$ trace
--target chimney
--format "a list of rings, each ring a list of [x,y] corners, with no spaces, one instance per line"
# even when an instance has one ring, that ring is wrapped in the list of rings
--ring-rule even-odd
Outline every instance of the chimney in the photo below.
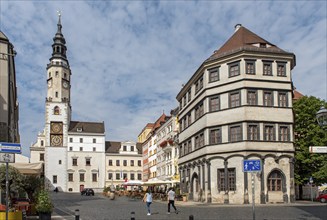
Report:
[[[239,28],[243,26],[241,24],[237,24],[235,25],[235,29],[234,34],[237,30],[238,31]]]

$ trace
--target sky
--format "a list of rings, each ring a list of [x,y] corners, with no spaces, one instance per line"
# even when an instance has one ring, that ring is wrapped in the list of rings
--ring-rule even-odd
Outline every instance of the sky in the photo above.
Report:
[[[66,40],[67,54],[72,73],[71,88],[72,121],[105,122],[106,140],[115,141],[137,141],[137,137],[147,123],[155,122],[163,112],[168,116],[171,110],[178,106],[176,95],[201,64],[226,42],[233,34],[235,25],[240,24],[259,36],[283,49],[296,55],[296,65],[292,72],[292,80],[297,90],[303,94],[327,100],[327,1],[173,1],[106,1],[102,0],[86,1],[77,0],[67,1],[36,0],[30,1],[0,0],[0,30],[7,36],[17,52],[15,59],[19,107],[19,128],[23,154],[29,156],[29,148],[36,140],[37,134],[43,130],[45,124],[46,66],[51,58],[53,38],[57,30],[58,15],[56,11],[61,10],[62,32]]]

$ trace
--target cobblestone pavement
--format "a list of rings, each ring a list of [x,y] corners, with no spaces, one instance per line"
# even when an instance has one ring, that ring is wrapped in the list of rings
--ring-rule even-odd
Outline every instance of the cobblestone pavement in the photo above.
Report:
[[[188,220],[192,214],[195,220],[204,220],[235,219],[248,220],[253,219],[252,205],[234,205],[206,204],[188,201],[188,202],[177,201],[176,206],[179,211],[179,214],[172,213],[167,215],[167,202],[159,201],[154,201],[151,207],[152,215],[147,216],[146,205],[138,199],[137,200],[124,197],[116,197],[115,201],[98,194],[90,197],[84,196],[74,193],[52,193],[52,197],[55,205],[55,209],[51,219],[62,219],[71,220],[75,219],[75,210],[79,208],[80,220],[131,220],[131,212],[135,212],[135,220],[141,220],[145,219],[154,220],[154,219],[161,220],[178,220]],[[294,204],[256,204],[255,209],[255,220],[299,220],[327,220],[327,204],[323,204],[315,202],[298,202]],[[30,217],[27,219],[37,219],[37,217]]]

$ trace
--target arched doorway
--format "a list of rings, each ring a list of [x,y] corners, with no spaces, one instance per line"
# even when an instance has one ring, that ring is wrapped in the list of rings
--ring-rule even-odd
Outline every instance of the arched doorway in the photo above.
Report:
[[[267,202],[287,202],[288,199],[286,185],[286,178],[284,174],[281,170],[277,169],[273,169],[269,174],[267,178]]]
[[[190,196],[193,197],[193,201],[199,201],[200,198],[199,197],[200,184],[198,174],[194,172],[191,179],[191,187],[190,187],[191,189]],[[191,197],[190,199],[192,199]]]

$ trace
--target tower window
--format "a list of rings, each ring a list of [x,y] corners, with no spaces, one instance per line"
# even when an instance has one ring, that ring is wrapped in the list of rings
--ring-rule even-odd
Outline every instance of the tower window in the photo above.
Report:
[[[51,76],[51,72],[49,72],[49,79]]]
[[[64,74],[64,78],[66,79],[67,78],[67,74],[65,72]]]
[[[55,106],[54,109],[54,113],[55,115],[59,115],[60,113],[60,108],[57,106]]]
[[[56,98],[58,98],[58,92],[56,92],[55,95]]]
[[[57,70],[55,73],[56,78],[57,76],[58,78],[59,73]]]

